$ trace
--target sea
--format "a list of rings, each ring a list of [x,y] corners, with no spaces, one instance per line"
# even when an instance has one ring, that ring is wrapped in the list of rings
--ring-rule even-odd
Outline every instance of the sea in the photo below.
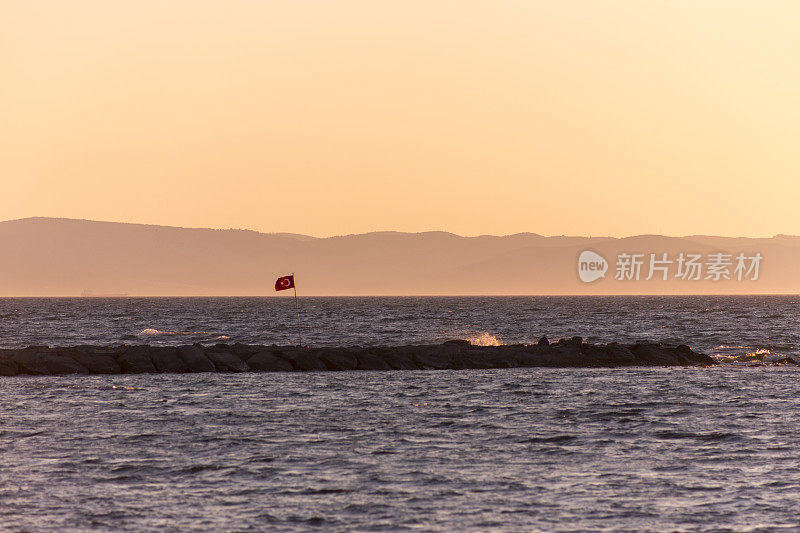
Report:
[[[800,531],[800,366],[774,363],[799,356],[798,296],[677,297],[467,297],[311,298],[274,298],[96,298],[0,299],[0,347],[139,344],[256,343],[325,346],[359,346],[433,343],[458,338],[485,345],[535,342],[543,335],[553,340],[578,335],[591,342],[651,340],[688,345],[722,363],[710,368],[530,369],[424,371],[0,377],[0,531]]]

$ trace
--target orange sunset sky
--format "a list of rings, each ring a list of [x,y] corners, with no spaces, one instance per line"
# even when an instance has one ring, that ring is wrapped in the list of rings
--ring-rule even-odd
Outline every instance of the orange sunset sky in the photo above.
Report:
[[[36,215],[175,225],[299,232],[320,236],[388,229],[415,231],[439,229],[466,235],[523,232],[621,236],[644,233],[767,236],[779,233],[800,234],[800,2],[715,0],[627,1],[452,1],[88,0],[56,1],[0,0],[0,177],[0,221]]]

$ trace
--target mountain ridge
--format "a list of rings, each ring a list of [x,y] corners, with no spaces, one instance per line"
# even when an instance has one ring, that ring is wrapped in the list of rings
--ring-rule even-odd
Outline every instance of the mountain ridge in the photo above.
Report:
[[[173,296],[274,295],[272,284],[276,276],[295,271],[300,295],[485,295],[554,294],[782,294],[800,292],[800,285],[794,277],[795,266],[800,259],[800,238],[782,235],[767,238],[641,235],[621,237],[546,236],[528,232],[505,235],[462,236],[443,231],[413,232],[383,231],[327,237],[317,237],[285,232],[266,233],[245,229],[186,228],[161,225],[46,217],[31,217],[0,222],[0,296],[76,296],[88,290],[99,294],[120,293],[145,296]],[[615,259],[623,253],[657,254],[675,258],[681,253],[762,253],[765,261],[758,280],[688,281],[682,280],[614,281]],[[606,277],[593,283],[581,283],[577,273],[577,257],[586,249],[602,255],[608,262]]]

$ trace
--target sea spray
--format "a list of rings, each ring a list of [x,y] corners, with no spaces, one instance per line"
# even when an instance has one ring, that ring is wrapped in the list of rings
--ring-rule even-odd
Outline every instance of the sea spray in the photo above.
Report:
[[[483,332],[476,336],[468,336],[466,340],[468,340],[472,345],[481,346],[500,346],[504,344],[495,336],[487,332]]]

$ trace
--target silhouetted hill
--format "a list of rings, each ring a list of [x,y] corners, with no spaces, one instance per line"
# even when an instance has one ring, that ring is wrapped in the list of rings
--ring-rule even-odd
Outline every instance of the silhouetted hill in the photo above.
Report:
[[[88,289],[95,294],[122,293],[133,295],[272,295],[275,277],[295,271],[300,295],[350,295],[589,294],[661,294],[794,293],[800,291],[800,283],[794,273],[800,257],[800,238],[785,235],[759,239],[706,236],[670,237],[647,235],[624,238],[594,237],[546,237],[532,233],[498,236],[463,237],[445,232],[404,233],[380,232],[324,238],[285,233],[266,234],[248,230],[218,230],[47,218],[32,218],[0,222],[0,296],[76,296]],[[650,252],[674,260],[680,252],[706,254],[720,252],[764,255],[758,281],[688,281],[674,278],[676,264],[671,265],[670,280],[646,280]],[[601,254],[609,263],[606,278],[587,284],[578,280],[577,256],[586,249]],[[614,281],[617,256],[621,253],[646,253],[640,281]]]

